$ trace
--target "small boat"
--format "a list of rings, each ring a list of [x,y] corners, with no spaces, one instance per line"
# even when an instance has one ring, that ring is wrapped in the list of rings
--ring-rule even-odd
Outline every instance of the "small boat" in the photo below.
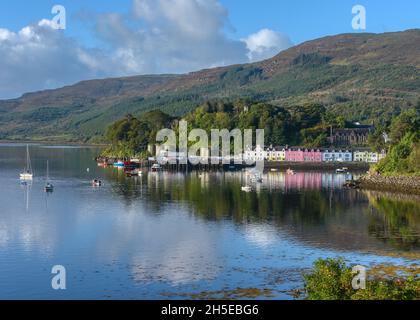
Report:
[[[278,169],[274,168],[273,169],[272,167],[271,172],[278,172]]]
[[[152,172],[157,172],[161,171],[162,168],[161,167],[159,164],[154,164],[151,169]]]
[[[289,169],[286,171],[287,175],[295,175],[296,174],[294,170]]]
[[[33,180],[33,172],[32,170],[30,156],[29,151],[29,147],[27,144],[26,149],[26,166],[23,173],[20,174],[20,180],[27,181]]]
[[[251,180],[252,182],[261,183],[263,182],[263,178],[262,177],[259,173],[255,173],[251,178]]]
[[[137,174],[139,175],[137,176],[142,176],[143,174],[143,173],[140,169]]]
[[[54,187],[51,183],[47,183],[44,188],[45,192],[50,193],[54,191]]]
[[[124,164],[124,167],[130,169],[134,169],[139,167],[139,163],[131,161],[126,161],[122,164]]]
[[[122,161],[117,161],[117,162],[113,164],[113,166],[119,168],[123,168],[124,166],[124,162]]]
[[[242,191],[247,192],[251,192],[252,191],[252,187],[250,186],[243,186],[241,189]]]
[[[48,193],[50,193],[54,191],[54,186],[49,181],[49,162],[47,159],[47,169],[46,184],[44,188],[44,191]]]
[[[102,186],[102,181],[98,179],[94,179],[92,182],[92,186],[94,187],[98,187]]]
[[[348,168],[338,168],[340,169],[336,169],[336,173],[347,173],[348,172]]]

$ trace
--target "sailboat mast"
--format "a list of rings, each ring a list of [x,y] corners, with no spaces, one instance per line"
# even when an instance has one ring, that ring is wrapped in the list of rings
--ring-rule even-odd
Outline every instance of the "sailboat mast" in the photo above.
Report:
[[[29,151],[29,146],[27,143],[27,153],[26,166],[26,170],[28,173],[32,173],[31,163]]]

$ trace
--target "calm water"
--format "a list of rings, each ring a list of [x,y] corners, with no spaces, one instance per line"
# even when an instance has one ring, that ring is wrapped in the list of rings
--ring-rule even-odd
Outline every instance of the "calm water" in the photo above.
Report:
[[[179,174],[171,173],[146,173],[143,177],[125,178],[124,173],[113,168],[99,169],[93,160],[98,150],[89,148],[31,146],[30,150],[36,178],[32,185],[22,186],[17,178],[24,165],[25,145],[0,145],[0,298],[78,299],[172,299],[202,297],[218,297],[235,293],[237,289],[268,289],[272,295],[259,298],[291,299],[290,290],[302,287],[302,274],[317,258],[343,256],[350,262],[367,266],[379,263],[412,264],[420,261],[402,257],[420,255],[420,204],[418,199],[391,196],[373,192],[361,192],[341,189],[346,175],[310,172],[287,176],[282,173],[269,173],[264,176],[264,183],[251,193],[240,192],[246,178],[240,173]],[[51,288],[51,268],[55,265],[64,265],[67,272],[67,290],[56,291]],[[43,191],[47,158],[50,163],[50,175],[55,187],[54,193],[47,195]],[[89,181],[97,176],[104,180],[104,187],[92,188]]]

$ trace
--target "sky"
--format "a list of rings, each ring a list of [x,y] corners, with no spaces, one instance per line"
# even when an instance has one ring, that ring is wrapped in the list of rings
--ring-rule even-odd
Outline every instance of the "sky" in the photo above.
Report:
[[[357,32],[371,32],[376,33],[400,31],[420,27],[420,0],[385,1],[377,0],[194,0],[19,0],[8,1],[0,0],[0,99],[15,98],[26,92],[59,87],[88,79],[162,73],[183,73],[211,67],[256,61],[272,57],[283,50],[306,41],[334,34]],[[354,16],[351,9],[356,5],[363,5],[366,10],[366,28],[362,30],[353,30],[352,23]],[[62,20],[55,20],[52,9],[57,4],[65,8],[65,29]]]

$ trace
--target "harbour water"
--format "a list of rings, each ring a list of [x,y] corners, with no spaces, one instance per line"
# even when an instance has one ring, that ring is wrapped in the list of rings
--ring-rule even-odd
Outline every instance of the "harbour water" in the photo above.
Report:
[[[235,297],[269,299],[293,299],[292,290],[303,288],[302,276],[317,258],[344,257],[347,262],[367,266],[387,263],[401,265],[420,264],[420,204],[419,199],[376,192],[348,190],[341,187],[349,176],[332,172],[298,172],[293,177],[281,172],[265,172],[262,184],[255,184],[253,191],[248,193],[240,191],[246,180],[243,172],[146,173],[138,177],[127,178],[120,169],[97,167],[93,159],[99,152],[98,148],[30,145],[34,181],[23,186],[18,176],[25,164],[26,145],[2,144],[0,148],[0,299],[162,299]],[[54,290],[51,286],[51,268],[60,264],[66,268],[66,290]],[[49,177],[55,188],[53,193],[44,193],[47,159],[49,163]],[[90,181],[98,177],[104,182],[102,187],[92,187]]]

